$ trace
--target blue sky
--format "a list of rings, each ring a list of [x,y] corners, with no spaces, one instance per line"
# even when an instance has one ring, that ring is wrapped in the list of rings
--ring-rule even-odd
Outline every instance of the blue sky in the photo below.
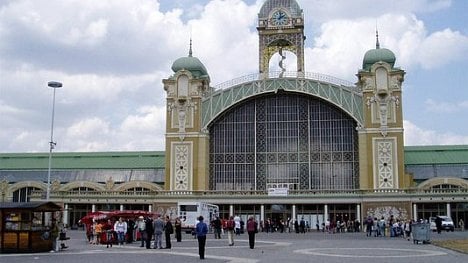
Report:
[[[164,150],[165,114],[165,96],[161,80],[170,77],[172,61],[188,54],[188,42],[192,35],[194,55],[204,63],[210,75],[213,85],[258,71],[258,40],[256,28],[257,15],[264,1],[218,0],[75,0],[2,0],[0,7],[0,152],[47,152],[49,146],[52,93],[46,82],[53,80],[63,82],[64,88],[57,90],[54,138],[57,143],[56,151],[105,151]],[[297,0],[304,12],[306,39],[305,45],[306,71],[326,74],[353,82],[357,80],[355,75],[362,66],[362,59],[366,51],[375,47],[375,27],[378,26],[381,46],[392,50],[397,56],[396,65],[406,71],[402,100],[406,145],[468,144],[468,39],[468,1],[432,0],[404,0],[394,1],[372,0]],[[295,58],[288,55],[289,66]]]

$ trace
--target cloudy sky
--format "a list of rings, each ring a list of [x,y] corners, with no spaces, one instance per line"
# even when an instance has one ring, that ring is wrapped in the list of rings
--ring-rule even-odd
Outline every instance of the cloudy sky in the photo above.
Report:
[[[61,81],[64,87],[56,91],[54,138],[57,143],[56,151],[125,151],[164,150],[165,114],[165,94],[161,81],[172,74],[171,65],[178,57],[187,56],[190,36],[193,40],[193,54],[203,62],[210,74],[212,86],[231,79],[258,72],[258,40],[256,28],[257,16],[264,0],[0,0],[0,152],[47,152],[49,148],[53,90],[47,87],[47,81]],[[392,50],[397,56],[396,65],[406,71],[402,100],[404,113],[405,145],[468,144],[468,13],[468,1],[458,0],[298,0],[306,20],[306,71],[322,73],[354,82],[365,52],[375,47],[375,28],[378,27],[381,46]]]

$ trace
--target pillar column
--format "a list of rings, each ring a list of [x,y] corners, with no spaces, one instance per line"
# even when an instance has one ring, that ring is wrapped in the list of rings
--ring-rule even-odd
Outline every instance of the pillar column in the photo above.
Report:
[[[451,208],[450,203],[448,203],[446,204],[447,216],[450,217],[451,217]]]
[[[296,212],[297,214],[296,209],[296,205],[294,205],[296,204],[292,205],[292,211],[291,220],[295,221],[297,220],[296,216],[297,218]]]
[[[148,212],[152,212],[152,205],[149,205],[148,208]]]
[[[62,221],[63,226],[68,227],[69,215],[69,206],[68,204],[64,204],[64,210],[63,214]]]
[[[119,210],[122,211],[124,210],[124,205],[122,204],[120,204],[120,206]]]
[[[263,222],[264,222],[265,214],[265,206],[262,204],[260,207],[260,221]]]
[[[328,206],[326,203],[324,206],[324,219],[325,221],[329,220],[328,207]]]
[[[359,222],[362,224],[363,223],[362,220],[363,222],[361,215],[361,205],[359,204],[357,204],[356,209],[356,219],[360,221]]]
[[[417,204],[414,203],[413,206],[413,220],[418,221],[417,210]]]
[[[231,203],[231,205],[229,205],[229,216],[234,216],[234,207]]]
[[[92,204],[92,208],[91,212],[96,212],[96,205],[94,204]]]

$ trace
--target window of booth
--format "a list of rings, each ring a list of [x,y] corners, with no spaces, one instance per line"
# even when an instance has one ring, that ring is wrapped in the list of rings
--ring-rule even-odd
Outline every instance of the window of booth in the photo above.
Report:
[[[31,216],[31,212],[11,212],[9,213],[5,213],[4,217],[5,221],[5,230],[13,231],[36,230],[38,225],[40,226],[42,222],[38,219],[36,218],[41,218],[40,214],[39,217],[34,216],[34,220],[32,220]]]

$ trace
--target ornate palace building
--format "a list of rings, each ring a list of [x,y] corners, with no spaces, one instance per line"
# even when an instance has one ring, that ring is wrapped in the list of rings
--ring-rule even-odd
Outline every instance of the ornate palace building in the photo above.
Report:
[[[163,152],[54,153],[50,199],[64,204],[64,223],[71,225],[88,212],[97,210],[132,209],[150,210],[173,215],[177,201],[203,201],[219,205],[222,218],[236,213],[244,218],[252,214],[259,220],[267,219],[305,218],[312,226],[325,220],[361,220],[369,215],[379,217],[392,215],[401,219],[418,219],[443,214],[451,215],[457,223],[460,218],[468,221],[468,146],[434,146],[404,147],[404,140],[402,87],[405,71],[395,66],[396,57],[391,50],[380,47],[377,36],[376,47],[363,54],[362,68],[357,70],[357,83],[353,84],[328,76],[306,72],[304,66],[304,19],[302,10],[295,0],[266,0],[258,15],[259,57],[259,72],[212,87],[207,69],[199,59],[193,56],[191,46],[188,56],[177,59],[172,66],[174,74],[163,80],[163,87],[167,94],[166,147]],[[47,154],[21,154],[0,154],[0,192],[2,201],[23,201],[43,199],[47,188]],[[294,54],[297,63],[295,72],[288,72],[283,65],[285,51]],[[279,71],[270,71],[272,56],[279,56]]]

